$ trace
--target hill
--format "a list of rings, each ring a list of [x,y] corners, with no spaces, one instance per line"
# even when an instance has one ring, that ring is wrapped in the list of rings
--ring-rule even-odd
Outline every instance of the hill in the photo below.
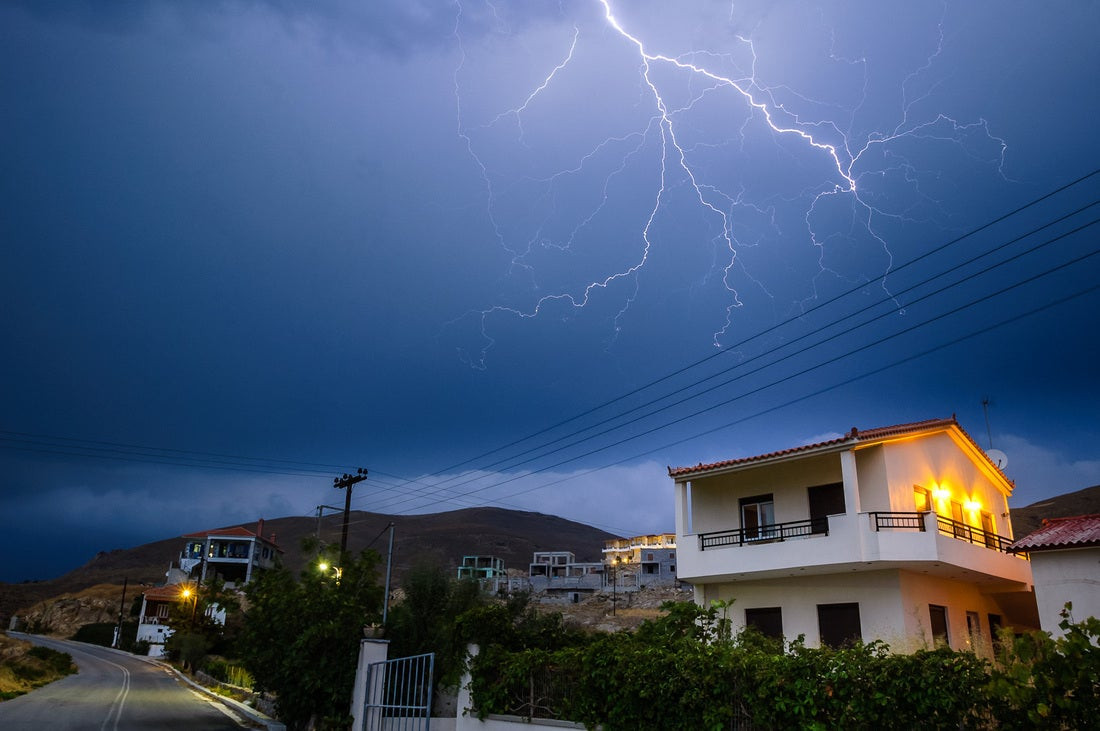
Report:
[[[615,536],[604,531],[551,515],[486,507],[423,515],[389,515],[357,511],[350,513],[348,547],[354,553],[370,546],[385,558],[388,546],[388,527],[391,521],[395,524],[393,571],[396,584],[407,569],[422,559],[456,567],[464,554],[492,555],[502,559],[506,567],[526,570],[534,551],[555,550],[573,551],[581,561],[599,561],[604,541]],[[0,628],[6,627],[9,616],[42,600],[102,584],[122,585],[126,579],[134,593],[138,584],[162,584],[167,570],[184,546],[181,535],[134,547],[99,553],[84,565],[53,580],[19,584],[0,583]],[[283,550],[283,563],[295,573],[311,558],[300,551],[302,539],[319,535],[325,543],[340,543],[341,516],[327,516],[319,523],[316,518],[292,517],[264,520],[264,535],[273,536]],[[255,532],[257,523],[245,523],[246,528]]]
[[[1074,492],[1060,495],[1034,503],[1028,506],[1011,510],[1014,538],[1022,538],[1040,527],[1044,518],[1065,517],[1100,513],[1100,484]]]

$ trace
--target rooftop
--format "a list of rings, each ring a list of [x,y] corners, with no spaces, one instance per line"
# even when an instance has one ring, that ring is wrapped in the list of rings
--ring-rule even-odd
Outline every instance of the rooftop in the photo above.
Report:
[[[1015,542],[1012,547],[1013,551],[1030,552],[1048,550],[1089,547],[1100,545],[1100,513],[1069,517],[1044,519],[1040,528]]]
[[[678,478],[719,469],[739,467],[786,457],[791,457],[806,453],[847,449],[857,446],[863,446],[921,433],[954,430],[959,434],[985,458],[990,467],[1007,481],[1002,471],[988,457],[967,432],[961,428],[954,415],[949,418],[929,420],[863,430],[853,427],[843,436],[830,440],[780,450],[758,455],[721,461],[707,464],[700,463],[694,466],[668,467],[669,477]]]

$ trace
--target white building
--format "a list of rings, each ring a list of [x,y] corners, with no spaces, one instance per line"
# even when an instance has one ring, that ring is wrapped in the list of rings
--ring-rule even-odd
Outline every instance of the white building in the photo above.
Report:
[[[1008,552],[1012,534],[1007,500],[1014,486],[953,418],[861,431],[853,429],[841,438],[755,456],[668,470],[675,483],[677,564],[679,578],[694,585],[696,601],[705,606],[712,600],[735,600],[728,611],[735,629],[747,625],[791,639],[803,634],[807,645],[839,644],[851,638],[883,639],[900,652],[946,640],[953,648],[973,647],[983,652],[998,627],[1036,628],[1038,623],[1030,562]]]
[[[1064,634],[1059,626],[1062,619],[1061,613],[1066,603],[1071,603],[1071,619],[1076,622],[1089,617],[1100,617],[1100,514],[1046,519],[1040,528],[1014,543],[1012,550],[1029,553],[1033,573],[1041,628],[1058,638]]]
[[[275,543],[274,536],[266,537],[262,535],[264,522],[261,518],[255,532],[242,527],[236,527],[207,531],[185,535],[187,542],[180,556],[179,566],[186,576],[204,583],[208,578],[216,576],[225,582],[227,589],[250,582],[255,571],[273,567],[278,553],[282,552]]]
[[[654,585],[672,586],[677,583],[676,558],[676,534],[664,533],[606,540],[603,550],[605,586],[610,586],[613,580],[619,589],[632,590]]]
[[[255,532],[242,527],[227,528],[185,535],[186,543],[180,554],[178,566],[169,566],[166,585],[147,589],[144,593],[137,631],[136,640],[150,642],[149,655],[156,657],[163,654],[164,644],[173,632],[170,622],[171,607],[175,604],[197,601],[196,592],[199,584],[214,576],[224,581],[227,589],[238,588],[251,580],[257,571],[275,566],[277,554],[283,552],[276,546],[274,534],[269,537],[262,536],[264,521],[260,519]],[[225,610],[216,606],[208,607],[205,613],[221,624],[225,624]]]

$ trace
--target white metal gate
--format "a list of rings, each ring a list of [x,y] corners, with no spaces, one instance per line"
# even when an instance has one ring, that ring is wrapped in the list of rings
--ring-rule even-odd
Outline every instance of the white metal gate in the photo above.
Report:
[[[434,668],[434,652],[420,655],[394,659],[373,663],[368,666],[366,699],[363,713],[365,731],[429,731],[430,725]]]

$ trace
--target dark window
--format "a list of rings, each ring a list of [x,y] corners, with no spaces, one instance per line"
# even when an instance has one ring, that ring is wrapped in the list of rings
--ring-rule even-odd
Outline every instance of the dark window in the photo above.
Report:
[[[843,482],[824,485],[808,487],[808,494],[811,524],[813,533],[827,533],[828,529],[827,515],[842,514],[846,512],[843,490]]]
[[[773,499],[771,494],[744,498],[740,499],[743,535],[746,540],[774,537],[774,529],[766,529],[775,524]]]
[[[943,606],[929,604],[929,611],[932,635],[934,644],[949,644],[949,636],[947,608]]]
[[[987,617],[988,621],[991,640],[996,644],[999,640],[999,634],[1003,624],[1001,615],[989,613]]]
[[[858,640],[862,637],[858,603],[817,604],[820,637],[822,645],[832,647],[840,647]]]
[[[783,634],[781,607],[768,607],[766,608],[750,608],[745,610],[745,622],[748,627],[753,627],[767,637],[782,638]]]

